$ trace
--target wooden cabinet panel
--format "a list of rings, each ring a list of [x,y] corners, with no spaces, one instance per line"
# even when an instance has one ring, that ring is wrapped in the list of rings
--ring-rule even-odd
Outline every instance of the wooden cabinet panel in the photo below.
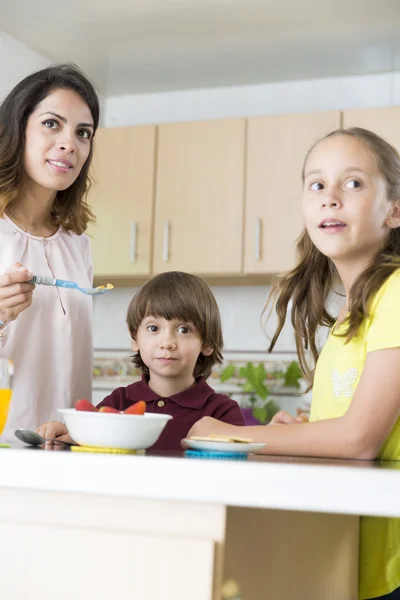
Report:
[[[316,140],[340,126],[340,112],[323,112],[317,113],[249,118],[248,122],[245,209],[245,274],[266,273],[270,274],[288,270],[295,264],[295,242],[303,227],[301,212],[301,171],[306,153]]]
[[[220,600],[222,568],[221,552],[225,526],[225,507],[205,504],[146,500],[99,495],[0,489],[2,511],[0,518],[0,536],[8,542],[0,547],[0,575],[4,599],[19,600],[31,596],[45,600],[68,600],[72,598],[94,600],[156,600]],[[20,575],[24,564],[24,576]]]
[[[344,111],[343,116],[343,127],[361,127],[372,131],[384,138],[390,143],[395,146],[398,151],[400,151],[400,107],[387,107],[383,108],[353,110]]]
[[[240,274],[242,269],[243,204],[244,180],[245,119],[205,122],[165,124],[159,127],[156,190],[153,269],[155,273],[172,270],[181,270],[204,275],[225,275]]]
[[[88,230],[92,238],[92,248],[95,276],[145,276],[150,274],[154,178],[155,148],[156,128],[152,126],[100,129],[95,135],[95,153],[93,163],[93,175],[95,182],[89,194],[89,202],[97,218],[97,223]]]
[[[305,512],[228,507],[225,543],[224,580],[235,579],[244,600],[358,600],[358,573],[359,517],[351,515],[324,514],[316,512]]]

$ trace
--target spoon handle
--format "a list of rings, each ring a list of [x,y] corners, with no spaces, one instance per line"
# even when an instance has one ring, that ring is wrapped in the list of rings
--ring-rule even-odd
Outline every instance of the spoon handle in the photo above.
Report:
[[[56,286],[56,279],[51,277],[34,275],[30,281],[28,283],[38,284],[41,285]]]
[[[68,288],[73,289],[80,289],[76,282],[66,280],[58,279],[46,276],[42,276],[34,275],[28,283],[32,283],[40,285],[52,286]]]

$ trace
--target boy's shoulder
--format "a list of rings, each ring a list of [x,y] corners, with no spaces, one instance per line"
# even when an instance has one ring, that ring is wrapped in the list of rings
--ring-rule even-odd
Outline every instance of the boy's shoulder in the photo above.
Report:
[[[219,406],[227,408],[226,409],[235,407],[239,407],[237,401],[229,397],[228,395],[215,392],[214,393],[213,395],[210,399],[212,403],[216,406]]]
[[[209,403],[210,402],[219,405],[237,405],[237,402],[231,398],[227,395],[214,390],[213,388],[210,388],[210,392],[208,396]]]
[[[205,377],[199,377],[196,381],[195,385],[191,389],[196,388],[196,392],[200,397],[204,398],[213,402],[235,402],[226,395],[227,394],[222,394],[214,390],[204,378]]]
[[[195,411],[207,411],[207,415],[216,410],[221,410],[223,411],[238,405],[237,403],[226,395],[217,392],[209,385],[202,375],[201,377],[197,378],[195,384],[191,386],[182,392],[172,397],[174,402],[186,409],[192,409]]]
[[[244,424],[239,405],[237,402],[225,394],[220,393],[211,388],[204,379],[197,382],[203,387],[206,398],[203,408],[204,416],[211,416],[220,420],[224,415],[228,414],[232,415],[233,420],[229,419],[229,422],[240,425]]]

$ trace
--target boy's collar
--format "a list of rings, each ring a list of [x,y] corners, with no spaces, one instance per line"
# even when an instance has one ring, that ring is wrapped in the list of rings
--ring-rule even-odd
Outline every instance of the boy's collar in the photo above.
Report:
[[[201,376],[196,379],[195,384],[186,390],[168,397],[173,402],[183,407],[196,409],[198,410],[202,409],[210,396],[216,392],[208,385],[204,377]],[[160,396],[149,387],[148,382],[148,376],[142,375],[141,381],[135,384],[140,386],[140,392],[141,399],[147,402],[158,400],[165,397]],[[135,399],[137,397],[138,390],[136,386],[135,395]],[[129,400],[129,387],[128,385],[127,396]]]

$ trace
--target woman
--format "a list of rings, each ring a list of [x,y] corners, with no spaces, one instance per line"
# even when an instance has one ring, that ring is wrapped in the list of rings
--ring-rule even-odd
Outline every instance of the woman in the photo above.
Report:
[[[83,287],[92,285],[92,269],[89,239],[84,233],[93,216],[86,202],[86,195],[90,185],[88,174],[93,152],[93,138],[99,122],[99,102],[93,86],[75,66],[63,65],[46,68],[25,78],[10,93],[0,107],[0,358],[13,359],[15,370],[12,400],[3,438],[10,442],[17,427],[31,428],[55,415],[55,408],[69,406],[80,397],[90,398],[92,375],[92,327],[91,298],[73,290],[39,286],[35,289],[29,282],[33,274],[73,280]]]

